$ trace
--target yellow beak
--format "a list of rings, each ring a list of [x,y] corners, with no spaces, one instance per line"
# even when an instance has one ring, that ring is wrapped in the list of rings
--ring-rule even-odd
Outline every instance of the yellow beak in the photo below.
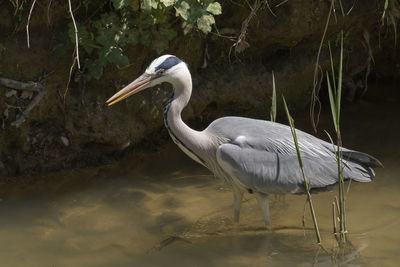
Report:
[[[152,76],[146,73],[144,73],[139,77],[131,83],[119,91],[106,101],[109,107],[110,106],[136,93],[137,93],[146,88],[146,85],[148,85],[152,79]]]

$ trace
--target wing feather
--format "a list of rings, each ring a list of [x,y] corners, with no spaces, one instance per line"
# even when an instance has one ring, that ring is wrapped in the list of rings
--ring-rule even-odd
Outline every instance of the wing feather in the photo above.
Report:
[[[241,147],[236,144],[222,144],[217,151],[217,160],[223,170],[229,174],[235,182],[246,189],[252,189],[253,191],[267,193],[297,193],[304,192],[304,182],[296,155],[288,155],[262,150],[255,150],[249,147]],[[337,182],[337,169],[335,169],[335,162],[327,159],[304,157],[303,162],[310,188],[324,188]]]
[[[237,117],[224,117],[213,122],[205,131],[217,137],[223,137],[216,154],[218,164],[235,181],[245,188],[267,193],[292,192],[304,191],[304,182],[299,165],[290,127],[282,124],[266,121]],[[324,188],[337,182],[338,178],[336,158],[332,144],[326,142],[300,130],[296,130],[300,150],[304,165],[305,172],[311,188]],[[369,182],[375,177],[372,167],[381,166],[380,162],[371,156],[363,153],[343,148],[344,164],[343,174],[345,179],[352,179],[359,182]]]

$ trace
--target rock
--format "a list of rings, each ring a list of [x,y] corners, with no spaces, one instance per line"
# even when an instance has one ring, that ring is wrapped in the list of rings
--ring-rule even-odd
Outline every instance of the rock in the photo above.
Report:
[[[70,144],[69,139],[67,137],[63,136],[60,137],[62,144],[63,142],[64,146],[68,147]]]

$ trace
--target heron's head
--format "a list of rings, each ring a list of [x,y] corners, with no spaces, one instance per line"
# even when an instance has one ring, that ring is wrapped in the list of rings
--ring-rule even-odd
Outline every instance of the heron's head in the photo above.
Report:
[[[171,55],[164,55],[154,59],[144,73],[135,80],[125,87],[119,91],[105,102],[110,106],[130,96],[143,90],[165,82],[173,82],[176,77],[179,77],[180,74],[188,71],[186,63],[185,63],[175,56]]]

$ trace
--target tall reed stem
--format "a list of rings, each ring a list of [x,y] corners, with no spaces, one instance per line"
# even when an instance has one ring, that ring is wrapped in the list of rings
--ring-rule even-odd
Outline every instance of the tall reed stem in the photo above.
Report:
[[[286,114],[288,118],[289,122],[296,149],[298,159],[302,175],[304,180],[305,188],[312,218],[314,225],[315,232],[318,244],[321,244],[321,238],[318,225],[317,220],[314,209],[311,196],[310,191],[309,185],[305,174],[303,163],[299,147],[298,142],[297,136],[295,128],[294,121],[290,114],[284,97],[282,96]]]
[[[330,44],[329,43],[329,48],[331,64],[331,72],[333,84],[333,89],[330,82],[330,77],[328,73],[326,73],[329,96],[331,111],[336,133],[336,140],[337,146],[335,146],[333,141],[330,135],[328,134],[334,149],[336,157],[338,173],[339,187],[339,221],[340,219],[339,228],[339,245],[341,246],[346,243],[346,235],[347,231],[346,226],[345,205],[344,182],[343,176],[342,145],[342,141],[340,129],[340,115],[341,103],[342,81],[343,57],[343,32],[341,32],[341,41],[340,56],[338,78],[337,84],[335,81],[336,77],[335,76],[333,60]]]

